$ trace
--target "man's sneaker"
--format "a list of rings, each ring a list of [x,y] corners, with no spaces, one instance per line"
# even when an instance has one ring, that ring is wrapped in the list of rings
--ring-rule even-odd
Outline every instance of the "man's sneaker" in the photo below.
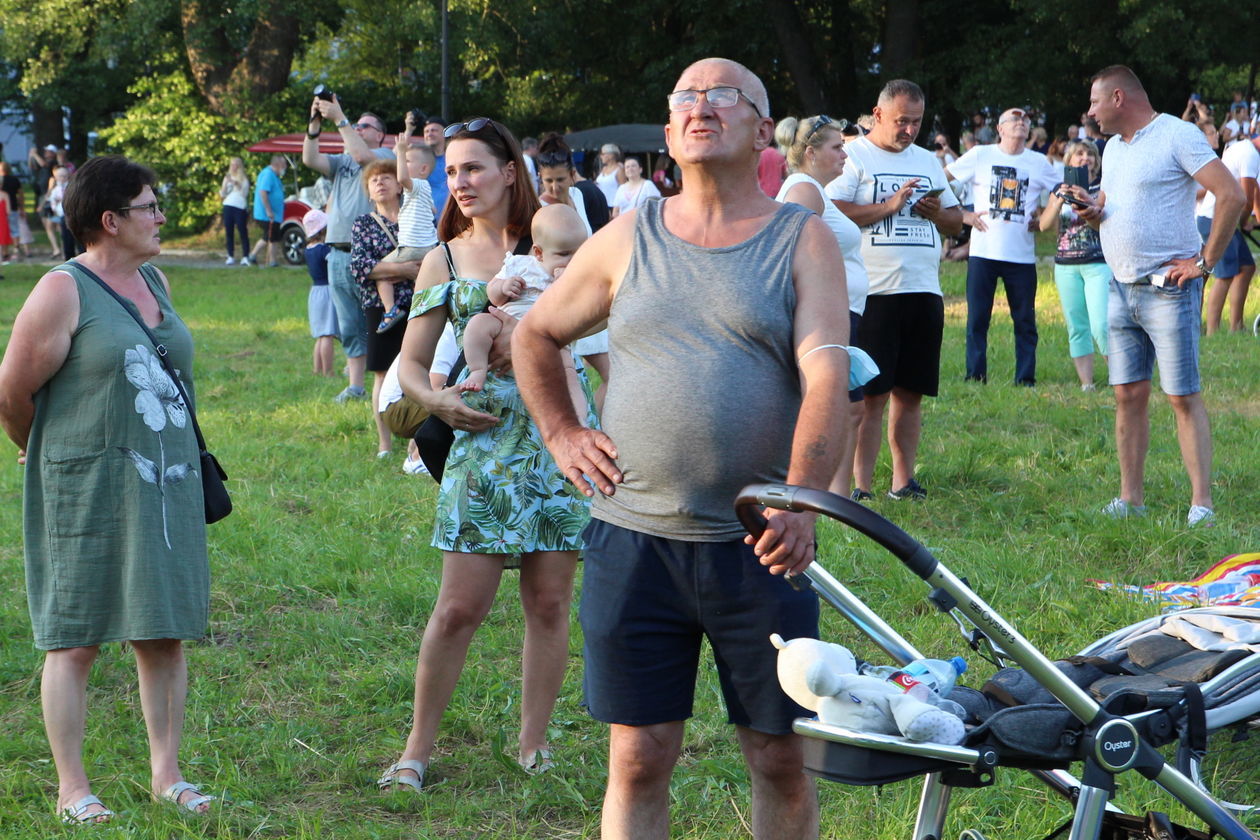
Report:
[[[1102,509],[1103,514],[1115,519],[1121,519],[1133,516],[1145,516],[1148,508],[1144,505],[1133,505],[1121,498],[1117,497]]]
[[[874,498],[872,493],[856,487],[850,494],[850,499],[855,502],[863,502]]]
[[[890,490],[887,494],[889,498],[896,500],[903,500],[908,499],[919,500],[923,500],[927,498],[927,491],[919,485],[916,480],[911,479],[908,484],[897,490]]]
[[[333,399],[335,403],[342,404],[352,400],[364,400],[368,398],[366,392],[363,387],[348,386]]]
[[[225,261],[225,265],[230,266],[235,265],[236,261],[234,257],[228,256]]]
[[[253,266],[257,266],[257,262],[249,257],[246,256],[241,258],[240,265],[244,267]]]
[[[1203,506],[1195,505],[1190,508],[1187,519],[1188,526],[1193,527],[1212,527],[1214,524],[1214,513],[1213,509]]]

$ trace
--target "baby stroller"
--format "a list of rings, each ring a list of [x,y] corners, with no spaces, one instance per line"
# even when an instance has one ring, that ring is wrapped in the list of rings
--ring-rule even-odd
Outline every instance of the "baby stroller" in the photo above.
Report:
[[[998,767],[1025,769],[1075,805],[1068,840],[1139,838],[1206,838],[1210,835],[1170,823],[1163,814],[1126,815],[1111,802],[1118,775],[1131,771],[1151,780],[1206,823],[1213,835],[1235,840],[1259,840],[1238,818],[1260,805],[1260,653],[1243,650],[1204,653],[1161,632],[1161,618],[1144,621],[1103,638],[1069,660],[1053,663],[916,540],[870,509],[828,492],[778,484],[756,484],[743,488],[735,507],[745,527],[756,537],[765,528],[759,507],[816,512],[844,523],[879,543],[930,586],[929,600],[958,623],[972,648],[998,663],[1020,666],[1000,668],[983,692],[957,687],[948,696],[968,709],[968,737],[957,747],[847,729],[814,719],[798,718],[793,729],[805,738],[806,771],[817,777],[850,785],[877,785],[926,776],[912,840],[941,840],[952,790],[992,785]],[[790,583],[811,587],[897,663],[906,664],[924,656],[816,562]],[[1260,608],[1186,611],[1212,621],[1219,617],[1260,623]],[[976,830],[963,831],[963,839],[983,837]],[[1160,754],[1160,746],[1175,753],[1170,762]],[[1082,764],[1079,780],[1068,770]]]

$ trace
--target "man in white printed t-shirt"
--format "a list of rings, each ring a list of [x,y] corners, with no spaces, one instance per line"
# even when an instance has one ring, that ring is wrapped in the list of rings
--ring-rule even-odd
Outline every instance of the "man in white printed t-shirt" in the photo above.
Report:
[[[896,499],[924,499],[927,493],[915,479],[915,464],[921,433],[921,398],[937,395],[944,312],[939,277],[941,235],[956,235],[962,228],[962,213],[935,154],[913,143],[921,128],[926,99],[918,85],[905,79],[888,82],[879,95],[870,133],[845,145],[848,160],[842,174],[826,186],[827,197],[862,230],[861,252],[870,282],[866,310],[853,343],[874,357],[881,373],[866,384],[854,464],[854,501],[870,500],[874,466],[879,452],[884,410],[889,405],[888,435],[893,471],[889,497]]]
[[[1244,202],[1243,191],[1194,125],[1155,110],[1136,75],[1127,67],[1115,65],[1098,72],[1091,81],[1089,114],[1111,137],[1106,146],[1100,192],[1096,200],[1080,187],[1068,188],[1083,205],[1078,214],[1098,230],[1106,260],[1113,273],[1109,302],[1109,378],[1117,396],[1116,434],[1121,476],[1120,493],[1102,512],[1115,518],[1144,514],[1144,464],[1151,437],[1149,403],[1154,363],[1158,364],[1162,389],[1168,396],[1176,421],[1176,434],[1192,491],[1187,523],[1191,526],[1210,525],[1214,518],[1210,475],[1212,450],[1209,420],[1202,398],[1198,359],[1202,289],[1233,233]],[[1193,220],[1196,184],[1215,194],[1217,218],[1203,248]],[[1165,439],[1171,430],[1161,429],[1156,433]]]
[[[949,179],[971,184],[975,212],[964,212],[964,223],[973,225],[967,279],[966,379],[987,382],[987,339],[998,278],[1003,281],[1012,318],[1015,340],[1015,383],[1027,386],[1035,385],[1036,349],[1038,338],[1035,313],[1037,279],[1033,232],[1037,229],[1040,194],[1055,187],[1059,181],[1045,155],[1025,148],[1031,120],[1021,108],[1010,108],[1001,114],[997,127],[999,143],[975,147],[945,168]]]
[[[1212,336],[1219,328],[1227,297],[1230,304],[1230,332],[1240,332],[1243,328],[1243,311],[1251,280],[1256,270],[1255,262],[1240,230],[1235,230],[1224,252],[1214,268],[1215,281],[1211,284],[1206,303],[1206,333]],[[1221,160],[1232,176],[1237,179],[1244,192],[1244,206],[1240,222],[1248,230],[1260,216],[1260,192],[1257,188],[1257,179],[1260,175],[1260,153],[1245,134],[1226,144]],[[1201,238],[1206,242],[1213,226],[1216,207],[1215,194],[1206,190],[1196,209],[1196,222]]]

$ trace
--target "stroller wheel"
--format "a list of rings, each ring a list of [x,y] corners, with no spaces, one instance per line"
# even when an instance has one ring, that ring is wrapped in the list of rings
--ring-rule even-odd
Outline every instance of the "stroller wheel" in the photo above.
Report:
[[[1209,734],[1206,753],[1201,760],[1195,758],[1183,747],[1177,751],[1177,766],[1199,786],[1219,801],[1222,806],[1239,814],[1240,819],[1251,825],[1260,824],[1260,768],[1257,764],[1257,757],[1260,753],[1260,715],[1216,730]]]
[[[959,836],[959,840],[987,840],[983,834],[979,830],[973,829],[966,829],[961,832]]]

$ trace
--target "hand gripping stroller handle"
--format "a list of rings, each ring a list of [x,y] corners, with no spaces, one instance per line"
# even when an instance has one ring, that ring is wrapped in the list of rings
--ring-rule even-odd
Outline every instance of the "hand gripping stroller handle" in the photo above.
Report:
[[[936,569],[938,561],[923,545],[891,522],[868,508],[848,499],[826,491],[785,484],[756,483],[745,486],[735,501],[736,513],[744,527],[755,537],[759,537],[767,524],[757,507],[767,507],[796,512],[807,511],[823,514],[839,521],[867,536],[885,548],[918,576],[926,580]]]

